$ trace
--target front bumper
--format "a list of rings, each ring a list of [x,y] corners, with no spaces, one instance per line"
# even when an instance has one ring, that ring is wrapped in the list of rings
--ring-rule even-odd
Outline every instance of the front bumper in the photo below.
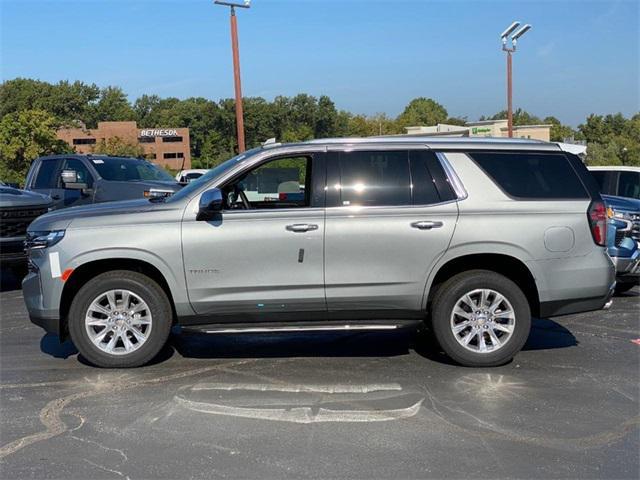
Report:
[[[57,278],[52,278],[49,265],[46,260],[47,256],[43,251],[37,251],[29,260],[29,271],[22,281],[22,291],[25,304],[31,321],[42,328],[49,333],[60,335],[60,321],[58,305],[63,283]],[[49,298],[44,294],[43,284],[46,280],[49,282],[48,286]],[[52,308],[53,304],[57,307]]]

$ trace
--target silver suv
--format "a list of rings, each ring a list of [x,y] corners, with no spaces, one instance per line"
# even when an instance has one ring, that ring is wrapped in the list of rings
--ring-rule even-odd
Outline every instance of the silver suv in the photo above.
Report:
[[[296,144],[272,144],[253,149],[222,163],[172,196],[70,208],[40,217],[28,228],[30,272],[23,282],[24,296],[32,321],[64,339],[68,333],[82,355],[97,366],[135,367],[150,361],[167,341],[172,325],[180,324],[183,331],[218,333],[345,330],[387,330],[428,324],[443,350],[458,363],[471,366],[496,366],[511,360],[523,346],[529,334],[532,316],[548,316],[600,309],[608,303],[614,286],[615,269],[606,252],[606,212],[595,182],[578,157],[562,151],[557,144],[520,140],[384,137],[376,138],[319,140]]]

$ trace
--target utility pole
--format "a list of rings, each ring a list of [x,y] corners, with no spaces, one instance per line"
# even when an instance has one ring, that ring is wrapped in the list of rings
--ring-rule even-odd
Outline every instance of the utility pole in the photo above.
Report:
[[[246,151],[245,144],[243,112],[241,85],[238,39],[237,23],[235,11],[235,7],[242,8],[250,8],[250,0],[246,0],[242,3],[228,2],[227,1],[215,0],[214,4],[230,7],[230,23],[233,65],[234,79],[235,101],[237,136],[239,154]]]
[[[507,110],[508,132],[508,137],[513,138],[513,111],[512,98],[513,94],[512,83],[512,54],[516,51],[517,41],[520,37],[530,29],[532,25],[526,24],[511,37],[511,47],[507,46],[508,36],[520,26],[520,21],[515,21],[501,34],[502,46],[502,50],[506,52],[507,56]]]

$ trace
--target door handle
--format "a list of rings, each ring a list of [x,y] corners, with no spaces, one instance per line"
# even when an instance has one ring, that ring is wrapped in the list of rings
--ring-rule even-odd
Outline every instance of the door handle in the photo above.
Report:
[[[314,224],[291,224],[293,225],[288,225],[286,226],[286,230],[294,232],[305,232],[318,229],[318,225]]]
[[[411,227],[416,228],[422,230],[429,230],[435,228],[439,228],[443,226],[443,222],[439,221],[419,221],[411,223]]]
[[[51,198],[54,200],[58,200],[62,197],[59,195],[53,195]]]

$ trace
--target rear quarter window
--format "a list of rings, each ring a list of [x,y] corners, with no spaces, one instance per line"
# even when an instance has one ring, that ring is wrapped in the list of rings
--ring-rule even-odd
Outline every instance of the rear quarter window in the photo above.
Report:
[[[578,175],[565,155],[561,153],[494,152],[474,152],[469,154],[472,158],[507,195],[521,199],[585,199],[590,197]]]

